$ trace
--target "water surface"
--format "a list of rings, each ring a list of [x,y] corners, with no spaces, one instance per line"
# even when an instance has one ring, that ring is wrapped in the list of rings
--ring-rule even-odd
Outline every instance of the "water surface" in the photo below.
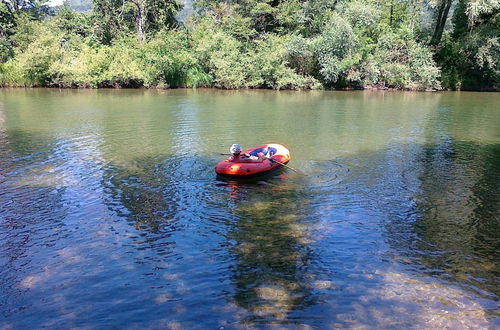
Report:
[[[198,328],[295,327],[311,328],[500,328],[500,110],[498,93],[311,92],[184,90],[153,91],[139,90],[4,90],[0,90],[0,328]],[[290,164],[304,174],[286,170],[247,183],[216,178],[213,167],[233,142],[249,147],[268,142],[281,142],[293,152]]]

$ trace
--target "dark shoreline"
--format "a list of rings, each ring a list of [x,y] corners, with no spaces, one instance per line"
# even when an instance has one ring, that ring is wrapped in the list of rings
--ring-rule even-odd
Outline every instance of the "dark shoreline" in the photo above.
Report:
[[[140,87],[101,87],[97,88],[85,87],[71,87],[49,86],[42,87],[38,86],[33,87],[17,86],[0,86],[0,89],[49,89],[56,90],[54,89],[65,90],[186,90],[190,89],[199,90],[239,91],[259,90],[280,91],[293,91],[297,92],[310,91],[391,91],[414,92],[489,92],[487,93],[496,92],[500,92],[500,87],[493,87],[473,89],[460,89],[456,90],[450,89],[410,89],[382,87],[351,88],[336,89],[332,88],[318,89],[283,89],[261,88],[247,88],[229,89],[213,87],[200,87],[196,88],[184,87],[157,88],[153,87],[152,88]]]

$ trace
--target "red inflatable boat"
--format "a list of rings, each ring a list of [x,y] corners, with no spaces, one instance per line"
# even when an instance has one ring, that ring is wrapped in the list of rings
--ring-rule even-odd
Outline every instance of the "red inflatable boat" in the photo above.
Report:
[[[268,159],[265,159],[261,162],[251,162],[243,157],[239,160],[232,160],[232,157],[221,161],[216,165],[215,170],[216,173],[223,176],[236,177],[242,178],[265,174],[281,166],[279,163],[287,164],[291,158],[289,150],[284,146],[279,144],[271,143],[270,144],[266,144],[245,150],[242,154],[249,154],[255,158],[259,152],[263,152]]]

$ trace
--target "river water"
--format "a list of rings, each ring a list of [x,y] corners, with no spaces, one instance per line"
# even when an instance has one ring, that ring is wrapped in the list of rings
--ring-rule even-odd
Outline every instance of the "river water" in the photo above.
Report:
[[[499,93],[301,92],[192,90],[16,90],[0,89],[0,329],[61,328],[101,328],[224,329],[281,327],[290,328],[499,328],[500,324],[500,99]],[[246,183],[216,178],[214,166],[233,142],[249,147],[268,142],[280,142],[289,147],[293,158],[289,164],[301,173],[285,170]]]

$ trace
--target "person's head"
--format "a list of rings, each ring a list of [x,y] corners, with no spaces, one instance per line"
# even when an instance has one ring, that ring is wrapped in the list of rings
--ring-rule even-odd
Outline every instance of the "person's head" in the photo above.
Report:
[[[233,144],[230,148],[230,152],[233,154],[240,154],[242,150],[240,145],[238,144]]]

